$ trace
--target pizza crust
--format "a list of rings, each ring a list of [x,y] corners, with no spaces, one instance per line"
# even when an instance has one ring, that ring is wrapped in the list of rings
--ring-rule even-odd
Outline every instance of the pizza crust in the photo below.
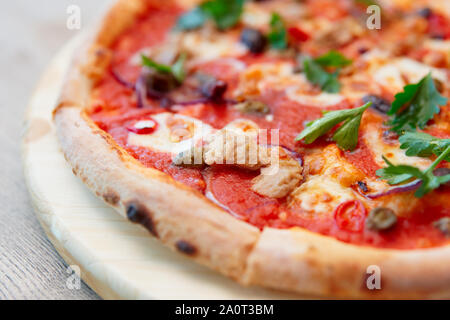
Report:
[[[107,65],[109,47],[117,36],[141,14],[149,1],[139,0],[119,0],[105,17],[99,29],[74,61],[63,87],[59,102],[54,112],[54,121],[62,150],[74,173],[99,197],[123,215],[145,226],[152,235],[171,248],[245,285],[257,285],[270,288],[327,297],[368,298],[439,298],[450,297],[450,274],[447,269],[450,264],[450,246],[424,250],[397,250],[379,249],[352,245],[299,228],[284,230],[267,228],[262,231],[237,219],[209,200],[202,194],[174,180],[170,176],[142,165],[114,142],[111,136],[98,128],[87,116],[84,110],[89,106],[91,89],[96,80]],[[367,267],[375,265],[381,268],[382,290],[368,290],[366,286]]]

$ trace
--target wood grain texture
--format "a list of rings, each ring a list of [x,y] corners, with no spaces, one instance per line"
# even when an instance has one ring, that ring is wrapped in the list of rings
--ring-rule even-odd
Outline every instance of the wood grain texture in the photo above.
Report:
[[[257,288],[246,288],[219,274],[195,263],[183,256],[170,250],[151,237],[147,230],[139,225],[132,224],[93,195],[72,172],[58,146],[51,115],[67,67],[73,51],[82,40],[78,38],[76,42],[72,42],[59,54],[47,70],[31,100],[26,116],[25,132],[23,139],[24,171],[33,204],[40,222],[57,250],[68,263],[78,265],[81,269],[83,278],[101,297],[109,299],[241,299],[292,298],[296,296]]]
[[[66,29],[67,7],[72,4],[79,5],[82,11],[82,29],[86,28],[110,0],[43,0],[37,1],[25,0],[3,2],[0,12],[0,39],[2,46],[0,54],[0,139],[0,299],[99,299],[98,295],[83,283],[81,290],[71,290],[66,287],[67,274],[66,270],[67,266],[45,235],[33,212],[24,181],[20,157],[20,140],[22,131],[23,115],[29,96],[46,65],[57,49],[78,32]]]

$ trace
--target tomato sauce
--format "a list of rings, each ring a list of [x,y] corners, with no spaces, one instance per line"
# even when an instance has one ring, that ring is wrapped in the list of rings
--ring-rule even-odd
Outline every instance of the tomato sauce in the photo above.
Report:
[[[171,29],[180,13],[178,8],[168,5],[156,9],[154,8],[119,38],[112,48],[114,55],[110,69],[96,86],[93,95],[93,101],[89,114],[99,127],[109,133],[115,141],[145,166],[159,170],[190,187],[207,195],[211,195],[235,217],[262,229],[266,227],[283,228],[303,228],[355,244],[402,249],[425,248],[441,245],[448,242],[442,234],[432,226],[432,222],[441,217],[450,215],[449,205],[442,200],[449,199],[450,190],[438,191],[425,198],[419,209],[407,218],[399,218],[395,228],[385,232],[375,232],[361,228],[350,230],[340,227],[335,218],[308,215],[297,208],[287,208],[286,199],[272,199],[257,194],[251,190],[251,181],[258,173],[222,166],[213,166],[206,169],[184,168],[173,166],[171,155],[146,148],[134,146],[127,143],[128,132],[127,128],[138,120],[147,118],[153,114],[168,111],[159,105],[158,101],[149,100],[150,108],[138,109],[134,91],[118,81],[114,74],[119,74],[126,82],[135,83],[140,71],[139,67],[130,65],[129,60],[139,49],[160,44]],[[269,121],[263,117],[248,115],[247,118],[254,121],[263,128],[280,130],[280,145],[291,150],[299,150],[309,147],[294,140],[306,122],[322,116],[320,108],[299,104],[288,100],[283,92],[268,90],[259,98],[270,107],[273,120]],[[203,103],[180,108],[179,113],[197,118],[216,128],[222,128],[231,121],[244,116],[225,103],[221,104]],[[373,177],[379,167],[374,161],[370,150],[360,137],[357,149],[353,152],[345,152],[345,158],[367,175]],[[220,63],[210,63],[197,66],[197,69],[228,82],[228,95],[236,86],[240,75]],[[248,55],[240,58],[242,62],[248,65],[268,59],[261,55],[255,56]],[[320,139],[312,146],[325,146],[330,143],[325,139]],[[340,12],[327,12],[333,19],[342,14]],[[330,109],[339,109],[351,107],[345,103]]]

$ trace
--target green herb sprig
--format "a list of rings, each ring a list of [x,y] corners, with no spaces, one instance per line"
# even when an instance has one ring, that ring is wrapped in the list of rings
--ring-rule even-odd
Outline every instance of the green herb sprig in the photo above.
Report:
[[[339,70],[342,66],[343,67],[350,65],[353,61],[348,59],[338,52],[332,50],[326,54],[314,59],[308,57],[304,59],[303,63],[303,67],[306,77],[312,84],[317,85],[324,91],[330,93],[336,93],[340,91],[341,86],[338,80]],[[336,68],[335,72],[329,72],[324,69],[327,68]]]
[[[425,171],[422,171],[417,167],[406,165],[393,165],[387,158],[383,156],[383,160],[387,163],[388,167],[381,169],[376,172],[379,177],[387,181],[391,185],[398,185],[406,182],[414,178],[420,180],[421,184],[419,188],[415,193],[416,197],[420,198],[427,194],[433,190],[450,181],[450,174],[442,176],[435,176],[432,171],[445,159],[450,155],[450,146],[448,146]]]
[[[204,2],[192,10],[186,13],[179,18],[177,22],[177,28],[180,30],[193,30],[202,27],[209,18],[214,21],[218,29],[225,30],[234,27],[240,20],[243,10],[245,0],[211,0]]]
[[[186,77],[185,64],[187,57],[186,53],[182,53],[178,58],[174,64],[170,66],[164,64],[160,64],[154,61],[145,55],[141,55],[142,63],[143,66],[153,69],[161,73],[167,73],[172,74],[175,79],[180,83],[182,83]]]
[[[405,132],[415,130],[417,127],[423,130],[430,119],[440,112],[439,106],[447,104],[447,98],[440,95],[436,88],[430,72],[428,75],[421,79],[418,83],[406,85],[404,91],[395,95],[395,99],[388,113],[392,118],[388,123],[393,127],[390,129],[400,134],[404,134]]]
[[[288,46],[288,38],[286,26],[281,16],[277,13],[272,13],[270,24],[270,32],[268,33],[267,38],[272,48],[280,50],[286,49]]]
[[[296,141],[304,140],[305,143],[309,144],[313,142],[318,138],[326,134],[339,123],[344,122],[335,132],[332,139],[334,140],[341,149],[353,151],[356,147],[358,142],[358,133],[362,116],[365,110],[370,107],[372,103],[369,102],[358,108],[342,110],[324,112],[324,116],[307,124],[306,128],[297,136]]]

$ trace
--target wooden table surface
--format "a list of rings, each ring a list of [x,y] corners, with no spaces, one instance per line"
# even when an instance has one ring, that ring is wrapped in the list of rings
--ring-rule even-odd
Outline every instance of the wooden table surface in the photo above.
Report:
[[[29,98],[37,81],[48,63],[61,46],[83,29],[88,28],[93,19],[98,16],[111,0],[38,0],[17,0],[4,3],[0,12],[0,42],[2,48],[0,52],[0,160],[0,299],[100,299],[85,283],[78,289],[69,289],[66,284],[69,276],[66,264],[46,237],[33,212],[23,178],[20,154],[20,141],[22,129],[22,119]],[[66,23],[68,17],[67,10],[69,5],[78,5],[81,10],[81,30],[67,30]]]

